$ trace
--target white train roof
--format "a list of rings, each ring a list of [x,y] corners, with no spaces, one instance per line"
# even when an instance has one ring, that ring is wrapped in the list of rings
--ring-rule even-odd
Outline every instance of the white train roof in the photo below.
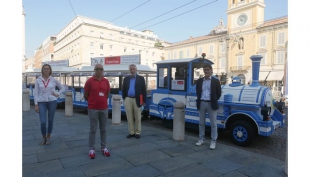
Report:
[[[207,59],[203,58],[187,58],[183,59],[174,59],[164,60],[156,62],[154,63],[157,64],[176,63],[186,63],[196,60],[201,60],[209,62],[212,64],[214,64],[213,62]]]
[[[104,71],[105,72],[129,72],[129,65],[127,64],[117,64],[115,65],[103,65]],[[156,73],[156,70],[152,70],[149,66],[145,65],[140,65],[136,64],[137,68],[137,72],[141,73],[152,74]],[[79,70],[74,72],[94,72],[94,66],[81,66],[83,67]]]

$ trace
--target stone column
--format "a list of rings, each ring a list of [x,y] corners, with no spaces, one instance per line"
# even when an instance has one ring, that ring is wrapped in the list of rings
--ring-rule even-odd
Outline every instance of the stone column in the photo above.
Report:
[[[177,101],[174,105],[174,110],[173,127],[173,139],[176,140],[184,140],[185,132],[185,112],[184,108],[185,106],[183,102],[179,101]]]
[[[112,124],[116,125],[121,123],[121,101],[120,103],[121,96],[119,95],[113,95],[112,100]]]
[[[22,110],[25,111],[29,111],[30,109],[30,98],[29,89],[23,89],[22,100]]]
[[[65,102],[65,116],[68,116],[69,117],[73,116],[73,102],[72,93],[71,91],[67,91],[66,93]]]

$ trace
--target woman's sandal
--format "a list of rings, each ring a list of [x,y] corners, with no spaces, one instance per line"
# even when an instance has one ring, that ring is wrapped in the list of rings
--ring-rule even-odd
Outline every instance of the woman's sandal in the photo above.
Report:
[[[40,145],[45,145],[46,143],[46,139],[42,139],[44,140],[38,144]]]
[[[49,145],[51,144],[50,138],[47,138],[46,141],[47,142],[44,144]]]

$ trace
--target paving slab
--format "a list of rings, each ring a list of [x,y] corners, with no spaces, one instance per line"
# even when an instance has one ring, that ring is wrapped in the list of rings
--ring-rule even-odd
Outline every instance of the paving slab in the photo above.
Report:
[[[185,156],[176,156],[178,157],[174,157],[167,159],[161,160],[154,162],[148,163],[152,166],[160,171],[164,173],[166,173],[174,171],[181,169],[185,167],[196,163],[198,165],[195,161]]]
[[[286,176],[283,169],[285,169],[281,166],[277,166],[268,162],[269,161],[262,161],[246,166],[238,170],[239,172],[248,176],[255,177],[269,176],[272,177],[286,177]]]
[[[85,175],[82,170],[78,167],[74,167],[76,168],[72,168],[64,169],[60,170],[49,173],[37,175],[34,177],[44,177],[42,176],[47,177],[85,177]]]
[[[222,174],[225,174],[234,171],[243,167],[245,166],[243,165],[230,160],[220,157],[220,158],[204,161],[201,165],[211,169]]]
[[[84,173],[87,177],[92,176],[97,176],[107,174],[113,172],[117,172],[121,170],[128,169],[134,167],[132,164],[122,158],[119,157],[114,159],[110,158],[105,158],[104,162],[92,164],[87,164],[79,167],[83,170]],[[94,159],[92,160],[96,160],[98,159]]]
[[[58,160],[50,160],[52,161],[47,161],[39,163],[32,164],[26,165],[23,166],[23,177],[30,177],[34,176],[39,175],[43,176],[44,174],[54,172],[63,169],[63,167],[60,161]]]
[[[154,162],[159,160],[168,159],[172,157],[163,152],[159,150],[152,150],[154,151],[147,152],[131,155],[124,156],[125,159],[134,165],[137,166],[152,162]]]
[[[201,165],[197,164],[194,164],[183,168],[179,170],[174,171],[169,173],[164,174],[163,176],[166,177],[191,177],[189,176],[198,177],[216,177],[221,175],[220,173],[216,172],[213,170],[209,168],[207,168]]]
[[[162,173],[153,167],[147,164],[146,164],[139,166],[131,168],[130,168],[123,170],[108,174],[104,175],[100,175],[100,177],[125,177],[123,176],[132,177],[155,177],[161,174],[163,174]]]

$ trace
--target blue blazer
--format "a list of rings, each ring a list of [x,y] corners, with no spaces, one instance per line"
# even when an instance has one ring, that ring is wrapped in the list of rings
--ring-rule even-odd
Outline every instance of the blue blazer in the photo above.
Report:
[[[140,102],[140,96],[142,93],[143,97],[143,102],[146,103],[146,86],[144,77],[140,76],[136,74],[135,91],[135,95],[136,103],[138,107],[141,107]],[[128,92],[130,84],[130,77],[132,76],[126,76],[124,79],[123,83],[122,92],[122,97],[124,101],[127,96],[128,98]]]
[[[219,80],[216,78],[211,76],[211,93],[210,97],[211,107],[213,110],[217,110],[219,108],[218,104],[218,100],[221,96],[221,86]],[[200,106],[202,91],[203,79],[205,78],[199,78],[196,83],[196,92],[197,96],[196,105],[198,111],[200,107]]]

